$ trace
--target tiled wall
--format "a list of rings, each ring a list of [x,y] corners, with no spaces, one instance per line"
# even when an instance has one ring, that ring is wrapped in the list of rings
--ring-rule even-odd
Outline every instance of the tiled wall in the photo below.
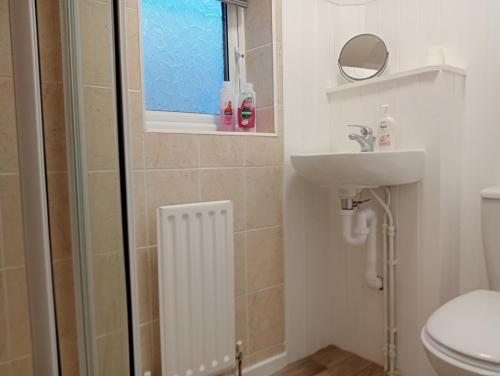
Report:
[[[251,0],[247,16],[247,25],[259,22],[247,39],[248,55],[248,80],[255,83],[258,94],[260,120],[270,130],[276,125],[277,137],[203,135],[144,133],[138,19],[138,2],[130,0],[126,8],[129,88],[133,160],[136,249],[138,262],[137,266],[140,313],[142,371],[151,370],[154,376],[161,375],[158,297],[157,242],[155,209],[162,205],[229,199],[234,203],[236,302],[237,337],[245,342],[246,365],[252,364],[284,351],[284,298],[282,216],[282,189],[283,133],[281,89],[281,10],[280,1],[262,0]],[[273,67],[263,60],[270,60],[274,52],[277,57],[276,66],[278,74],[273,78]],[[274,24],[277,31],[273,40],[272,35],[270,11],[273,6],[275,14]]]
[[[273,61],[274,46],[273,41],[273,17],[272,0],[251,0],[248,7],[245,11],[245,38],[247,81],[253,83],[257,96],[257,132],[266,132],[270,133],[274,132],[274,110],[274,85],[273,74],[274,70]]]
[[[11,48],[9,13],[9,0],[0,0],[0,160],[0,376],[7,376],[15,375],[28,376],[33,375],[31,352],[30,318],[28,302],[26,273],[24,257],[22,211],[17,146],[17,138]]]

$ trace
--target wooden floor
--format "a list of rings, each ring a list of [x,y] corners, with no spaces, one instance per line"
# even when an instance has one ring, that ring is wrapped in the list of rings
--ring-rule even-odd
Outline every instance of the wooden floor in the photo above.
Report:
[[[291,364],[284,369],[274,374],[273,376],[384,376],[383,368],[354,354],[345,351],[334,346],[330,346],[321,350],[309,357]]]

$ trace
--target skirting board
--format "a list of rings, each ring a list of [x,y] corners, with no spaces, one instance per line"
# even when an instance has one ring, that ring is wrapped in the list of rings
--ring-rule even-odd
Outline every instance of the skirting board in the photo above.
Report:
[[[248,376],[269,376],[285,367],[288,364],[287,359],[287,353],[285,352],[280,354],[244,369],[243,371],[243,375]]]

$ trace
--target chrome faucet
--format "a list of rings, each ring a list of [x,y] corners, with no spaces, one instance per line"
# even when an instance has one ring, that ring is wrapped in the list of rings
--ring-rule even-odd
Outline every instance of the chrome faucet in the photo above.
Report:
[[[347,136],[350,140],[355,141],[359,144],[361,148],[361,152],[374,152],[375,141],[376,139],[373,134],[373,130],[371,127],[362,125],[346,125],[349,127],[360,128],[360,134],[355,133],[351,133]]]

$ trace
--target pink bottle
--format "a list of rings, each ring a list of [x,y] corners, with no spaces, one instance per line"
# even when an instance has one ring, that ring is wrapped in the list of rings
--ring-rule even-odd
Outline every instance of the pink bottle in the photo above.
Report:
[[[238,110],[238,125],[240,130],[245,131],[255,131],[256,125],[256,94],[253,88],[253,84],[247,83],[243,87],[243,89],[240,95]]]
[[[235,93],[234,88],[231,82],[224,81],[223,87],[221,91],[220,106],[220,118],[219,131],[231,132],[235,132],[236,115],[235,111],[236,111],[234,103]]]

